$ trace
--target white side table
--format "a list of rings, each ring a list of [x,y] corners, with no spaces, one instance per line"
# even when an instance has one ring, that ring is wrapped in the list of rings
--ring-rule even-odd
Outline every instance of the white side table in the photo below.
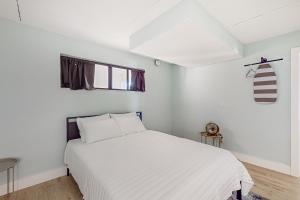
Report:
[[[10,179],[10,169],[12,169],[13,175],[12,173],[13,185],[13,190],[12,190],[14,193],[14,169],[16,165],[18,160],[15,158],[3,158],[5,159],[0,159],[0,173],[6,171],[7,171],[7,194],[9,194],[9,187],[10,183],[9,185]]]

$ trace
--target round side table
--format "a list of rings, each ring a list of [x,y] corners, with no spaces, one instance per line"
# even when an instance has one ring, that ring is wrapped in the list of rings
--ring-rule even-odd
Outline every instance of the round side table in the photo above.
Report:
[[[0,159],[0,173],[6,171],[7,171],[7,193],[8,195],[10,191],[9,187],[10,183],[9,185],[10,179],[10,169],[12,169],[13,189],[12,191],[14,192],[14,169],[18,161],[16,158],[3,158],[5,159]]]

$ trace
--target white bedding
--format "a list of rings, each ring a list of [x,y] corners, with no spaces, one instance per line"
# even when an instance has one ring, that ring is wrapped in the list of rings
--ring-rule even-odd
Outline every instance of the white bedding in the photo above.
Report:
[[[240,190],[240,182],[242,182],[242,193],[247,194],[253,184],[252,180],[244,166],[228,151],[185,139],[154,131],[146,131],[138,133],[124,136],[89,144],[82,143],[80,139],[69,141],[65,153],[65,162],[68,166],[82,193],[85,200],[198,200],[227,200],[231,195],[232,191]]]

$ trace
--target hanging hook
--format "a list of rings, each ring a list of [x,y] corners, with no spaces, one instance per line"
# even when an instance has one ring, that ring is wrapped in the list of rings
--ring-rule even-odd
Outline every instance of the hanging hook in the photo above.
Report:
[[[261,57],[261,63],[265,63],[268,62],[267,58]]]
[[[251,68],[246,74],[246,78],[253,78],[255,76],[256,72],[256,71]]]

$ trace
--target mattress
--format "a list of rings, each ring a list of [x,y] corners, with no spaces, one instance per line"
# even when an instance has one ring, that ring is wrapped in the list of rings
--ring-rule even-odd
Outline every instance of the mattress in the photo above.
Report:
[[[241,162],[236,159],[229,151],[186,139],[181,138],[155,131],[147,130],[147,131],[88,144],[82,143],[80,139],[69,141],[65,151],[65,162],[70,170],[82,193],[85,200],[199,200],[226,200],[231,196],[233,191],[241,189],[241,184],[243,196],[247,194],[253,185],[253,182],[246,169]]]

